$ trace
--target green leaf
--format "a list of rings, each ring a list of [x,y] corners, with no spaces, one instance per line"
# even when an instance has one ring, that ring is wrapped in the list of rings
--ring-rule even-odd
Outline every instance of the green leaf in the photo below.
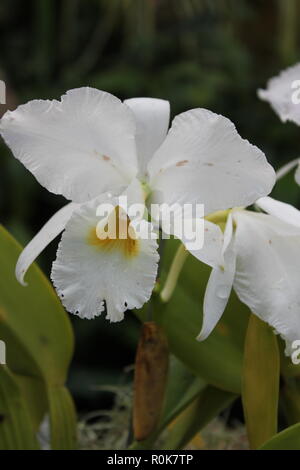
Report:
[[[2,365],[0,367],[0,450],[34,450],[39,449],[39,447],[27,404],[23,397],[17,382],[13,374],[8,369],[6,366]]]
[[[20,246],[3,227],[0,227],[0,338],[6,342],[7,348],[7,362],[12,371],[21,375],[29,375],[41,378],[48,384],[64,384],[68,368],[73,352],[74,341],[70,321],[61,304],[50,284],[39,268],[35,264],[30,268],[26,278],[29,286],[23,287],[17,282],[14,272],[15,265],[21,250]]]
[[[297,423],[272,437],[272,438],[263,444],[258,450],[300,450],[300,423]]]
[[[166,392],[165,403],[160,427],[164,428],[194,399],[205,386],[206,384],[201,378],[197,377],[188,370],[181,361],[178,360],[175,356],[171,356],[170,363],[169,377]]]
[[[50,407],[51,444],[51,448],[54,450],[71,450],[75,448],[76,444],[76,416],[73,401],[70,394],[66,388],[62,386],[56,387],[48,387],[48,395]]]
[[[200,330],[201,318],[200,311],[201,307],[200,298],[197,302],[190,296],[186,294],[182,286],[177,285],[175,293],[160,315],[156,315],[155,318],[164,329],[168,339],[170,351],[180,359],[192,372],[200,377],[207,382],[215,386],[235,393],[239,393],[241,389],[241,378],[242,360],[241,349],[231,341],[225,323],[219,324],[219,327],[210,335],[208,339],[202,342],[197,342],[196,337]]]
[[[33,377],[14,374],[14,377],[19,387],[21,395],[25,401],[28,408],[34,429],[37,432],[44,417],[48,409],[47,392],[47,388],[42,380]]]
[[[15,278],[14,270],[21,248],[4,228],[0,226],[0,339],[5,340],[7,353],[6,357],[9,370],[14,373],[22,398],[26,403],[33,427],[36,431],[46,411],[50,411],[51,433],[51,439],[55,448],[74,448],[75,424],[74,406],[68,392],[64,387],[71,358],[73,353],[74,341],[71,325],[68,317],[48,280],[35,264],[30,268],[26,279],[28,283],[27,287],[21,286]]]
[[[252,449],[256,449],[264,442],[272,437],[277,431],[278,400],[279,396],[279,384],[280,360],[277,339],[269,325],[262,321],[254,315],[251,315],[246,336],[243,375],[242,399],[249,442]]]
[[[178,417],[170,431],[168,436],[162,448],[167,450],[174,449],[182,449],[191,441],[194,436],[237,397],[237,395],[221,390],[219,390],[211,386],[207,386],[182,414]]]

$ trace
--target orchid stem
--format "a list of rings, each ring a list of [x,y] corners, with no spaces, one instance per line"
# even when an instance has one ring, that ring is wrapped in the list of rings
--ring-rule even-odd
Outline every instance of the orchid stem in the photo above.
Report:
[[[280,168],[276,173],[276,181],[278,181],[282,178],[289,172],[299,164],[300,160],[299,158],[298,158],[291,161],[285,165]]]
[[[181,244],[178,249],[176,253],[170,268],[165,284],[160,294],[160,298],[162,302],[168,302],[173,294],[175,288],[181,271],[183,267],[185,261],[188,255],[188,251],[185,248],[183,244]]]

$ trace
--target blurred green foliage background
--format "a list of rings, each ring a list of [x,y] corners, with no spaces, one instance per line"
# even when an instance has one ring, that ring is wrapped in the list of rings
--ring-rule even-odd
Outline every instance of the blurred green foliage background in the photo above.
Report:
[[[229,117],[236,125],[241,135],[264,150],[269,160],[276,168],[299,155],[300,131],[294,124],[282,124],[267,104],[259,101],[256,94],[257,88],[265,86],[267,79],[298,60],[300,43],[300,6],[297,0],[30,0],[2,0],[0,4],[0,39],[1,43],[0,76],[7,83],[7,105],[0,105],[1,113],[31,99],[42,98],[59,98],[67,89],[88,85],[111,92],[121,98],[140,96],[151,96],[170,100],[173,115],[191,108],[205,107]],[[80,410],[102,408],[110,397],[96,390],[95,386],[119,383],[128,380],[124,368],[133,362],[139,326],[134,317],[128,314],[126,320],[120,324],[111,326],[103,317],[89,322],[72,317],[76,338],[76,349],[70,376],[70,386]],[[50,194],[38,184],[30,173],[12,157],[8,149],[1,143],[1,166],[0,207],[1,221],[21,243],[26,244],[52,214],[64,204],[63,198]],[[300,192],[291,175],[278,184],[272,195],[300,207]],[[39,259],[40,265],[48,275],[58,244],[54,242]]]

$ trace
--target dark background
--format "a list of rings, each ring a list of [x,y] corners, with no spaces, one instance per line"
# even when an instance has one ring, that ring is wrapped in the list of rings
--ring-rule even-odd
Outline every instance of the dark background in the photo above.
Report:
[[[152,96],[171,100],[172,116],[190,108],[205,107],[229,117],[236,125],[241,135],[264,150],[270,162],[277,168],[289,160],[299,156],[300,130],[293,124],[282,124],[268,105],[257,98],[257,88],[265,86],[267,79],[298,60],[300,40],[300,5],[296,0],[61,0],[0,0],[0,77],[7,83],[7,106],[0,105],[2,112],[28,100],[38,98],[59,98],[67,89],[89,85],[112,93],[123,99],[136,96]],[[139,324],[129,313],[124,323],[112,326],[102,318],[90,321],[72,318],[76,337],[76,350],[70,376],[70,385],[80,410],[100,408],[106,404],[107,397],[93,387],[100,385],[125,383],[131,376],[123,368],[133,362]],[[64,199],[49,193],[38,184],[30,173],[12,157],[8,149],[1,143],[1,162],[0,207],[1,221],[21,243],[26,244],[52,214],[64,204]],[[291,175],[279,183],[272,195],[299,207],[300,192]],[[47,275],[55,256],[57,243],[53,243],[38,260]]]

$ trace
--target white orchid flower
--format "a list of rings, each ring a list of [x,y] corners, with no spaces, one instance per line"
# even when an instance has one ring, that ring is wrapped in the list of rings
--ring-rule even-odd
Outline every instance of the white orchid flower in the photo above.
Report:
[[[65,229],[52,270],[52,280],[67,310],[86,318],[91,318],[102,313],[106,300],[107,317],[113,321],[121,320],[127,308],[141,307],[149,298],[155,282],[158,258],[155,240],[147,240],[136,237],[125,240],[110,240],[106,244],[96,236],[97,217],[96,210],[98,205],[108,200],[113,201],[115,213],[118,209],[116,198],[102,195],[108,192],[114,195],[127,194],[132,202],[145,202],[145,194],[142,189],[147,185],[149,196],[146,203],[182,204],[205,204],[205,215],[215,211],[252,203],[270,192],[275,181],[274,172],[261,151],[239,136],[233,124],[226,118],[204,109],[195,109],[181,114],[175,118],[169,131],[169,103],[163,100],[146,98],[131,99],[124,102],[105,92],[87,87],[68,91],[60,101],[34,100],[3,116],[0,127],[1,134],[13,153],[48,191],[63,195],[72,202],[55,214],[23,251],[18,261],[16,272],[18,280],[23,283],[27,269],[49,242]],[[220,265],[223,236],[219,227],[205,220],[205,242],[202,250],[192,251],[195,256],[214,267]],[[132,223],[128,215],[128,227]]]
[[[268,102],[279,117],[284,122],[290,121],[300,125],[300,68],[300,63],[298,63],[293,66],[281,71],[279,75],[270,79],[265,90],[262,89],[258,90],[258,96],[263,100]]]
[[[223,250],[225,261],[225,269],[213,268],[208,283],[204,300],[202,329],[198,338],[200,341],[205,339],[211,332],[221,317],[228,301],[232,286],[241,301],[247,305],[252,312],[272,327],[286,342],[286,353],[290,354],[292,341],[300,339],[300,263],[299,259],[300,247],[300,212],[292,206],[273,199],[268,196],[257,200],[256,205],[266,213],[260,213],[235,209],[230,213],[225,230]]]
[[[262,89],[258,90],[258,96],[263,100],[268,102],[283,123],[290,121],[300,126],[300,63],[298,63],[293,66],[281,71],[279,75],[270,79],[265,90]],[[296,167],[295,178],[296,182],[300,185],[300,159],[296,158],[289,162],[277,171],[277,180],[279,180],[289,172]]]

